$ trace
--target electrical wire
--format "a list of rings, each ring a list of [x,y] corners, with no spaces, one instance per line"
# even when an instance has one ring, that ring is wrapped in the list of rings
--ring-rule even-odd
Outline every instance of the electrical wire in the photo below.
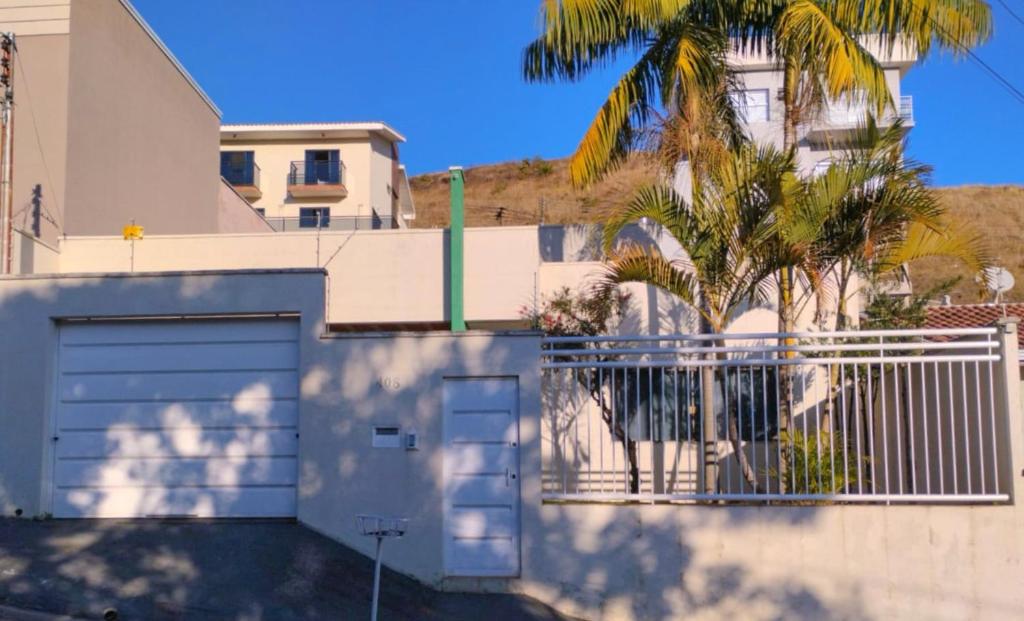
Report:
[[[1023,25],[1024,25],[1024,19],[1018,14],[1009,6],[1005,0],[997,0],[1002,7],[1017,21]]]
[[[1018,88],[1011,82],[977,55],[967,46],[959,42],[946,30],[939,25],[934,18],[929,17],[929,19],[936,30],[943,34],[953,42],[955,46],[963,52],[989,75],[993,79],[998,83],[1012,96],[1017,99],[1018,103],[1024,104],[1024,92]]]
[[[44,148],[42,143],[37,120],[35,116],[28,76],[16,47],[15,48],[15,61],[23,77],[22,81],[26,94],[27,103],[41,162],[49,185],[52,191],[55,187],[47,161]],[[40,206],[47,216],[47,220],[56,226],[58,234],[64,234],[63,219],[57,220],[41,201]],[[54,191],[54,199],[59,213],[63,215],[59,197]]]

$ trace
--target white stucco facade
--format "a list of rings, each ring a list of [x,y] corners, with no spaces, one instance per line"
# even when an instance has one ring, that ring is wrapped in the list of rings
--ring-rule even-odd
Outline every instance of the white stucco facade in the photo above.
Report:
[[[40,275],[0,279],[0,425],[0,508],[6,514],[39,515],[49,512],[52,443],[48,425],[53,410],[56,339],[63,321],[118,320],[185,322],[195,319],[286,316],[298,324],[299,398],[297,520],[367,554],[372,543],[356,532],[354,518],[359,512],[409,516],[408,536],[389,544],[387,565],[441,589],[522,592],[583,618],[609,620],[704,618],[1006,619],[1019,617],[1024,605],[1021,592],[1024,515],[1016,501],[1024,491],[1019,473],[1024,455],[1024,427],[1019,408],[1007,408],[1001,454],[1011,481],[1011,503],[985,506],[723,506],[543,503],[541,497],[543,431],[537,333],[441,332],[342,335],[324,333],[324,272],[314,269],[285,270]],[[443,386],[454,378],[510,378],[517,386],[520,567],[517,575],[503,578],[457,578],[446,575],[443,536],[445,528]],[[371,431],[377,425],[395,426],[420,438],[415,450],[372,448]],[[1000,408],[1020,401],[1017,365],[1007,365],[997,381]],[[1016,336],[1010,333],[1001,352],[1016,360]]]

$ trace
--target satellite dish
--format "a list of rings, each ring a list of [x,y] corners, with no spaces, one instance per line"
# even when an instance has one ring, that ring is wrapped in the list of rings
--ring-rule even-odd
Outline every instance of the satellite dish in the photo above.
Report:
[[[1002,267],[991,267],[983,270],[976,279],[980,283],[984,283],[988,290],[993,291],[995,303],[1001,303],[1003,294],[1011,290],[1015,284],[1015,278],[1008,270]]]

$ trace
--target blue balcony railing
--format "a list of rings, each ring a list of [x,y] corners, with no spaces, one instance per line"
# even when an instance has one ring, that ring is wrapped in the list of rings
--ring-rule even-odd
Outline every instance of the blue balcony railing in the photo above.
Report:
[[[340,161],[295,161],[291,162],[288,178],[288,185],[344,185],[345,165]]]
[[[233,186],[251,186],[258,187],[260,182],[260,168],[253,162],[221,162],[221,176]]]

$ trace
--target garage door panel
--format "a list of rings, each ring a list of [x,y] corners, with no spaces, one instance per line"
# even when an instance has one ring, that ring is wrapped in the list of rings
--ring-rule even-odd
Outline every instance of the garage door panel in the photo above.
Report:
[[[131,427],[137,429],[154,429],[177,426],[216,427],[230,426],[295,427],[298,423],[298,401],[293,399],[269,399],[257,397],[242,397],[227,401],[140,402],[66,403],[60,409],[59,431],[86,430],[104,430],[111,426]]]
[[[294,321],[253,320],[208,320],[129,322],[106,322],[66,324],[61,336],[62,346],[69,347],[111,344],[144,343],[220,343],[266,341],[297,341],[298,323]]]
[[[167,481],[174,481],[180,486],[292,485],[296,478],[297,459],[293,457],[236,457],[226,458],[197,459],[193,458],[145,459],[63,460],[58,464],[55,475],[55,483],[58,488],[77,487],[163,487]]]
[[[294,342],[243,342],[226,347],[221,343],[105,345],[92,347],[70,347],[66,349],[63,364],[64,373],[94,373],[155,371],[168,372],[176,371],[263,370],[295,369],[298,364],[298,348]]]
[[[59,489],[55,495],[54,514],[61,517],[102,518],[152,517],[171,516],[217,517],[232,516],[261,517],[291,517],[295,515],[295,490],[293,486],[281,487],[251,487],[231,489],[219,488],[194,488],[186,487],[161,489],[157,488]]]
[[[297,373],[293,371],[270,371],[158,373],[154,372],[140,373],[93,375],[68,375],[61,378],[61,400],[66,401],[168,401],[182,399],[231,399],[260,397],[297,398]]]
[[[212,430],[192,427],[158,430],[136,430],[115,428],[104,431],[86,431],[65,433],[60,436],[56,449],[57,459],[124,457],[146,458],[162,457],[285,456],[297,455],[297,440],[294,429],[261,429],[245,428]]]
[[[137,517],[171,515],[192,515],[204,517],[289,517],[295,515],[297,469],[298,367],[297,321],[290,320],[184,320],[180,321],[78,323],[61,326],[59,398],[55,424],[53,510],[56,517]]]

